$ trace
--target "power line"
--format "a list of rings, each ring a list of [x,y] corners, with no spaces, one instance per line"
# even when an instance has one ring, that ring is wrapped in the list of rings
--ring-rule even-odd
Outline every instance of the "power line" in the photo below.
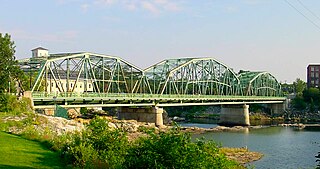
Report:
[[[310,19],[298,9],[287,0],[285,0],[285,2],[298,12],[300,14],[311,23],[320,31],[320,26],[319,26],[314,22]]]
[[[299,0],[296,0],[307,10],[315,17],[319,20],[320,20],[320,17],[319,17],[305,5]]]

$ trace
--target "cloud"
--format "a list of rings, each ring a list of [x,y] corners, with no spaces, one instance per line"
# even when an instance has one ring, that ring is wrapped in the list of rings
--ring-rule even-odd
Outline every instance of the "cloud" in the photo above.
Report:
[[[97,0],[92,3],[95,5],[101,6],[102,5],[110,7],[115,6],[120,6],[120,7],[130,11],[140,10],[144,10],[156,15],[167,11],[176,12],[181,10],[182,9],[180,5],[181,5],[180,0],[175,1],[163,0]]]
[[[169,11],[176,12],[181,10],[181,7],[179,5],[179,1],[175,1],[161,0],[150,0],[146,1],[142,1],[141,4],[142,8],[147,10],[154,14],[158,14],[162,12]]]
[[[181,10],[177,3],[179,2],[177,0],[175,4],[173,1],[163,0],[154,0],[155,3],[162,6],[165,10],[172,11],[177,11]]]
[[[257,5],[262,3],[264,1],[260,0],[244,0],[244,3],[248,5]]]
[[[238,11],[239,10],[238,7],[234,6],[227,6],[225,9],[226,12],[230,13],[234,13]]]
[[[93,2],[96,4],[110,5],[116,4],[114,3],[117,3],[118,0],[97,0]]]
[[[83,4],[81,5],[81,9],[83,12],[87,12],[88,10],[89,5],[87,4]]]
[[[147,10],[154,14],[159,14],[160,12],[160,10],[154,5],[156,4],[146,1],[145,1],[141,2],[141,4],[142,8]]]

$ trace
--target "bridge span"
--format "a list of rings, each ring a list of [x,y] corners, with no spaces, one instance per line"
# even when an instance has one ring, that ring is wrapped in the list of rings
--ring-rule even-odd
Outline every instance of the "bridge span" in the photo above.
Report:
[[[41,66],[29,97],[30,96],[36,109],[53,109],[56,104],[67,109],[71,108],[90,107],[123,107],[121,110],[129,111],[134,115],[134,111],[130,111],[131,107],[137,108],[152,107],[160,111],[162,107],[171,106],[222,105],[222,119],[226,119],[226,123],[233,123],[228,116],[233,116],[237,123],[245,125],[251,124],[245,120],[249,117],[248,110],[248,105],[260,103],[271,104],[282,104],[285,100],[282,94],[281,85],[274,76],[267,72],[263,71],[259,72],[241,71],[237,73],[231,68],[213,58],[208,57],[198,58],[186,58],[170,59],[164,60],[143,70],[124,60],[118,57],[84,52],[79,53],[72,53],[52,54],[41,62]],[[156,116],[160,117],[158,112]],[[161,125],[161,119],[159,123]]]

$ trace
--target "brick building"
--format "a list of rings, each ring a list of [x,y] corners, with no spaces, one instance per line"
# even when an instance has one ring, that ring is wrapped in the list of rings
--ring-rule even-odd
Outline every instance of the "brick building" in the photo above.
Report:
[[[310,87],[319,87],[320,83],[320,64],[310,64],[309,66],[308,64],[307,71],[307,86]]]

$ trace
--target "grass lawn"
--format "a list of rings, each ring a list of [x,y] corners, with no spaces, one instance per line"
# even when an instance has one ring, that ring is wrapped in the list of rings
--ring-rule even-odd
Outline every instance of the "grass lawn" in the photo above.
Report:
[[[35,168],[39,168],[43,169],[50,168],[65,168],[62,163],[58,153],[50,150],[40,143],[35,141],[31,141],[18,136],[2,132],[0,132],[0,168],[7,168],[11,169],[28,168],[26,169]]]

